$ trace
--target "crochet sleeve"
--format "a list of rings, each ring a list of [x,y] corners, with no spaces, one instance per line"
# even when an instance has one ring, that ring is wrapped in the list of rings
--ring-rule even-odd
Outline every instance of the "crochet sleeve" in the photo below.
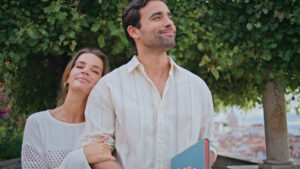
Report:
[[[29,117],[27,120],[25,127],[23,139],[22,150],[21,154],[22,168],[25,169],[41,169],[48,168],[47,165],[46,161],[42,153],[41,135],[39,133],[40,130],[37,123],[36,119]]]
[[[72,169],[76,168],[87,169],[91,169],[85,156],[82,148],[77,150],[72,151],[69,153],[67,155],[62,162],[56,169]]]
[[[85,156],[82,148],[72,151],[67,149],[47,151],[46,153],[47,146],[48,147],[44,141],[46,134],[50,134],[51,137],[55,137],[49,132],[46,133],[42,128],[42,125],[50,125],[45,122],[41,122],[40,116],[32,115],[27,120],[25,127],[22,146],[22,151],[21,155],[22,167],[24,169],[46,169],[50,168],[63,169],[72,169],[76,168],[87,169],[91,169]]]

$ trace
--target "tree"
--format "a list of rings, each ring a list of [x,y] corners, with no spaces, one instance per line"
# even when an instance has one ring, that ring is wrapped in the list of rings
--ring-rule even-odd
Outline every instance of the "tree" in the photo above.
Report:
[[[220,100],[226,105],[238,105],[246,108],[249,104],[262,103],[261,95],[265,88],[268,81],[273,82],[277,81],[287,92],[296,90],[299,86],[300,81],[299,70],[299,56],[300,52],[299,41],[299,35],[300,9],[299,2],[294,1],[276,2],[266,0],[264,1],[223,1],[192,1],[179,3],[174,2],[172,9],[175,13],[175,22],[177,26],[177,45],[171,52],[182,65],[203,78],[211,89],[215,99]],[[185,16],[178,18],[176,16]]]
[[[125,63],[128,59],[127,54],[133,51],[128,50],[128,43],[122,31],[121,20],[120,20],[122,8],[128,1],[110,1],[53,1],[43,0],[39,3],[23,0],[4,0],[0,2],[1,10],[0,16],[1,20],[0,35],[0,42],[2,49],[0,53],[0,64],[3,68],[2,72],[6,74],[5,80],[11,91],[12,113],[19,115],[24,114],[28,115],[34,112],[53,107],[55,107],[58,88],[62,73],[67,63],[75,52],[82,47],[100,47],[109,57],[113,68]]]
[[[300,2],[295,0],[290,1],[256,0],[252,1],[246,0],[227,1],[223,0],[218,1],[192,1],[178,4],[174,3],[174,11],[178,12],[177,16],[186,16],[177,20],[176,19],[180,34],[177,38],[179,41],[178,46],[172,52],[181,63],[197,74],[204,78],[208,85],[212,90],[215,100],[223,102],[226,105],[237,105],[244,107],[258,103],[262,103],[264,108],[267,152],[267,158],[266,163],[274,164],[290,164],[288,148],[288,140],[286,116],[285,100],[284,96],[285,92],[299,92],[300,76],[300,44],[299,40],[300,34]],[[187,10],[184,13],[182,8]]]

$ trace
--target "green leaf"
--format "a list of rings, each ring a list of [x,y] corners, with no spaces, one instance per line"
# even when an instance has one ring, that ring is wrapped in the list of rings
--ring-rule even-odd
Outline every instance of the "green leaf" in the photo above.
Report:
[[[104,48],[105,46],[105,40],[104,35],[100,34],[102,35],[99,35],[97,41],[100,48]]]
[[[270,61],[272,59],[272,55],[270,51],[269,50],[265,50],[262,55],[263,60]]]
[[[249,31],[251,31],[253,29],[253,25],[250,23],[249,22],[246,26]]]
[[[98,22],[94,24],[93,23],[91,30],[91,31],[96,32],[100,29],[101,25],[101,24],[102,23]]]
[[[212,60],[206,55],[204,55],[201,60],[200,64],[198,65],[201,67],[206,64],[210,62]]]
[[[269,12],[268,8],[263,8],[262,10],[264,14],[267,14]]]
[[[66,38],[65,37],[64,35],[60,35],[59,38],[60,41],[62,41]]]
[[[270,47],[268,48],[273,49],[277,47],[277,43],[273,43],[268,46]]]
[[[261,27],[261,23],[259,22],[258,22],[253,25],[257,28],[260,28]]]
[[[219,78],[219,71],[215,69],[213,69],[212,72],[213,75],[216,80],[220,79]]]
[[[293,56],[291,51],[289,50],[288,50],[284,53],[284,57],[283,60],[285,61],[289,61],[292,57]]]
[[[283,37],[283,35],[281,34],[275,34],[275,39],[277,40],[281,40]]]
[[[77,44],[78,43],[74,40],[73,40],[70,46],[71,51],[74,51]]]
[[[37,39],[38,37],[38,35],[33,29],[29,28],[28,30],[27,28],[27,33],[29,37],[33,39]]]
[[[74,31],[72,31],[68,33],[68,37],[73,38],[75,38],[75,34],[76,35]]]
[[[204,50],[204,46],[203,43],[199,42],[201,43],[198,43],[197,48],[200,50],[198,51],[203,51]]]

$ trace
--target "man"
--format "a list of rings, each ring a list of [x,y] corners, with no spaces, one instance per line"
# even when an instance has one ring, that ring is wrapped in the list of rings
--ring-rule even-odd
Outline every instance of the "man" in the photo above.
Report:
[[[137,56],[135,56],[126,64],[115,70],[103,78],[94,88],[89,97],[86,109],[87,137],[89,141],[93,138],[99,138],[107,134],[109,138],[106,143],[117,150],[117,160],[124,169],[155,169],[162,167],[166,169],[170,168],[171,158],[203,138],[208,138],[213,145],[213,129],[214,123],[213,118],[214,114],[211,94],[208,88],[202,79],[177,65],[167,54],[166,51],[175,46],[175,38],[176,28],[172,20],[172,16],[165,2],[161,0],[133,0],[125,9],[122,17],[124,30],[128,39],[137,48]],[[216,155],[214,147],[212,145],[211,150],[211,163],[213,163]]]

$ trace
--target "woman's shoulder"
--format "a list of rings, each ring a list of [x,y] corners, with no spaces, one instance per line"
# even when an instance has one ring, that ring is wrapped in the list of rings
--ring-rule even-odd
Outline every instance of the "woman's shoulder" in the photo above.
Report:
[[[49,111],[47,110],[43,111],[42,111],[34,113],[29,116],[26,121],[26,125],[33,123],[42,123],[49,118]]]

